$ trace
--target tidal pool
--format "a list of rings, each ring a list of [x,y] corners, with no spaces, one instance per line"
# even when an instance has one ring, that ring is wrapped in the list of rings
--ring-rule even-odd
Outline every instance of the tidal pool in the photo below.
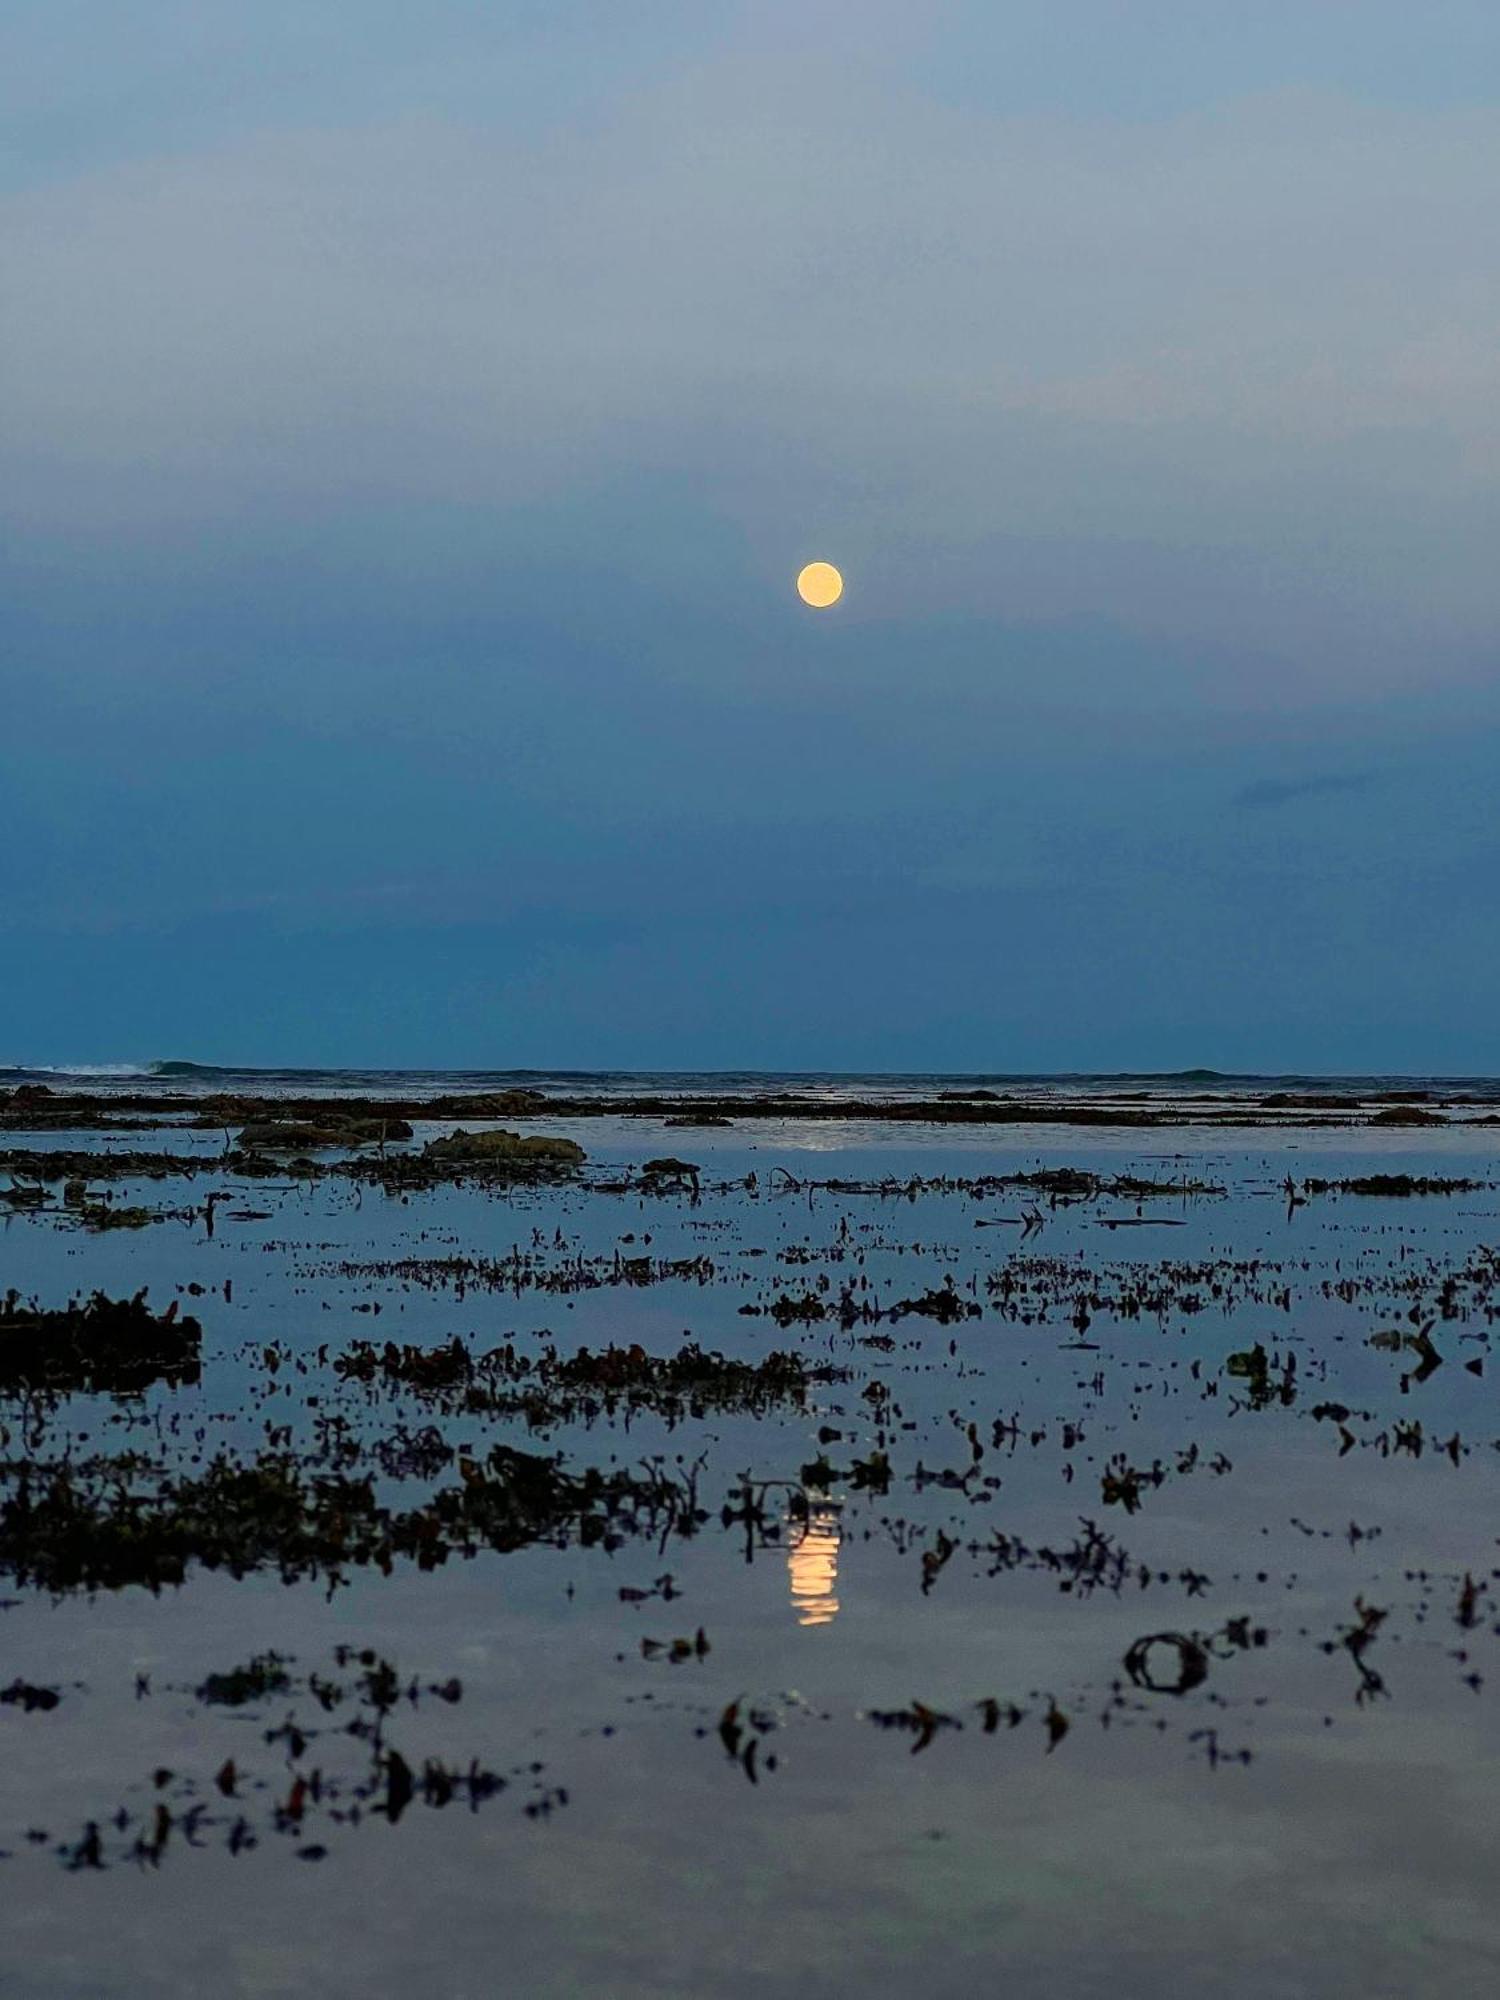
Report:
[[[56,1191],[0,1221],[0,1288],[51,1312],[97,1292],[199,1324],[193,1367],[139,1383],[6,1364],[0,1323],[3,1990],[15,1994],[954,1995],[1009,1988],[1066,1995],[1491,1993],[1500,1970],[1495,1804],[1500,1438],[1491,1353],[1500,1296],[1500,1166],[1493,1132],[894,1130],[847,1124],[685,1131],[603,1117],[568,1125],[589,1155],[582,1179],[385,1192],[336,1179],[220,1173],[111,1182],[110,1204],[165,1212],[137,1227],[94,1227]],[[18,1146],[213,1150],[207,1134],[13,1135]],[[644,1160],[683,1152],[697,1176],[640,1178]],[[1465,1185],[1398,1193],[1392,1175]]]

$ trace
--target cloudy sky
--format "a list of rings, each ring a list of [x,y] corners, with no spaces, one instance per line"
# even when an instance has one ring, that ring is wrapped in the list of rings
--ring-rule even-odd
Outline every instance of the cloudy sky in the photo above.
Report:
[[[1500,1060],[1500,7],[1473,0],[527,0],[11,0],[0,35],[0,1063],[165,1057],[295,1063],[1496,1070]],[[831,613],[801,608],[791,578],[813,556],[840,564],[848,592]]]

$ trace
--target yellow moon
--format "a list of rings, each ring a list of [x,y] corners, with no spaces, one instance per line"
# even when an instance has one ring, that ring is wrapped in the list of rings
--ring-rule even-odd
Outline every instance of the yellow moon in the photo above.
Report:
[[[843,593],[843,579],[838,569],[825,561],[815,561],[806,565],[798,574],[796,585],[799,595],[806,604],[815,608],[827,608],[836,603]]]

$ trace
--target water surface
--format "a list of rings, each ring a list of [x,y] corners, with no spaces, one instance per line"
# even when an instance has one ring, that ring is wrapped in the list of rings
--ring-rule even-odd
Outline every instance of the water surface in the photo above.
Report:
[[[115,1186],[112,1199],[179,1213],[137,1229],[90,1230],[59,1205],[0,1223],[0,1285],[51,1306],[95,1288],[196,1314],[203,1327],[199,1379],[134,1395],[7,1393],[8,1505],[31,1469],[139,1453],[144,1485],[279,1451],[316,1477],[365,1478],[393,1516],[486,1478],[496,1446],[692,1495],[675,1520],[554,1518],[517,1545],[331,1563],[291,1583],[261,1564],[238,1576],[189,1561],[181,1586],[80,1589],[12,1570],[2,1579],[5,1679],[61,1698],[3,1705],[4,1988],[17,1993],[283,1993],[956,1994],[1011,1985],[1059,1993],[1479,1994],[1500,1970],[1494,1809],[1497,1449],[1490,1352],[1500,1276],[1500,1159],[1493,1129],[1110,1132],[773,1123],[692,1132],[610,1116],[567,1125],[590,1156],[579,1184],[386,1193],[329,1179],[198,1177]],[[476,1357],[509,1346],[516,1367],[617,1347],[669,1358],[688,1345],[759,1368],[780,1352],[809,1371],[802,1393],[641,1407],[605,1394],[511,1411],[336,1365],[362,1342],[434,1349],[456,1337]],[[1442,1195],[1297,1194],[1306,1182],[1403,1173],[1481,1183]],[[7,1134],[16,1145],[214,1147],[211,1133]],[[1105,1178],[1085,1197],[974,1183],[1065,1166]],[[226,1704],[212,1679],[275,1654],[265,1690]],[[642,1189],[635,1171],[657,1154],[687,1155],[698,1181]],[[1109,1193],[1123,1175],[1204,1192]]]

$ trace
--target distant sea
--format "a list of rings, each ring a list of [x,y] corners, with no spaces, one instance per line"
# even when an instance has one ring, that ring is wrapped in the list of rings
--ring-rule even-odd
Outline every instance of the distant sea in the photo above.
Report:
[[[1500,1078],[1393,1075],[1244,1074],[1197,1068],[1165,1073],[881,1072],[703,1070],[431,1069],[241,1067],[166,1061],[0,1067],[0,1090],[28,1083],[110,1095],[158,1087],[188,1096],[228,1093],[267,1096],[377,1096],[415,1099],[523,1087],[554,1095],[624,1098],[648,1094],[829,1097],[891,1101],[981,1091],[1030,1099],[1259,1102],[1276,1092],[1349,1099],[1351,1103],[1394,1094],[1455,1104],[1500,1105]]]

